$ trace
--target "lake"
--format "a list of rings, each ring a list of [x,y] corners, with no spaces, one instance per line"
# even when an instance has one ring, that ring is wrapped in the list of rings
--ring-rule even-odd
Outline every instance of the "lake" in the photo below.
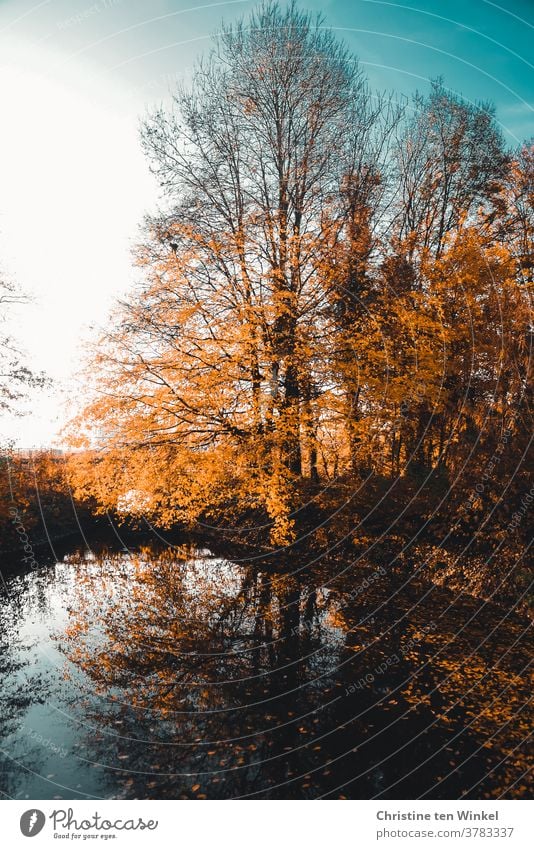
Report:
[[[387,565],[339,560],[319,567],[303,554],[290,564],[256,559],[228,559],[195,542],[176,546],[148,545],[129,551],[101,545],[89,550],[73,548],[56,561],[28,573],[6,576],[0,600],[1,741],[0,789],[5,797],[22,799],[133,798],[506,798],[526,796],[527,738],[532,726],[530,665],[533,651],[528,621],[501,608],[392,571]]]

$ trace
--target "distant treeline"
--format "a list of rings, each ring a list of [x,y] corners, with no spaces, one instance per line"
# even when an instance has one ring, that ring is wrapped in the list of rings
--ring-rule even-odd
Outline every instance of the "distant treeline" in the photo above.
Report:
[[[65,538],[79,531],[79,521],[86,527],[92,516],[91,505],[73,501],[67,480],[66,469],[67,457],[58,451],[21,451],[5,450],[0,458],[0,550],[17,555],[30,557],[39,546]],[[21,561],[31,565],[30,561]]]

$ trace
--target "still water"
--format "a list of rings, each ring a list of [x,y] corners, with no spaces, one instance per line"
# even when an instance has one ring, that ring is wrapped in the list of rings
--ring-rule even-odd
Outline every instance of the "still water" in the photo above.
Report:
[[[51,566],[6,579],[0,599],[0,789],[4,797],[46,799],[107,798],[493,798],[529,795],[523,775],[527,767],[526,738],[531,727],[528,622],[494,606],[398,575],[379,565],[340,563],[319,569],[300,562],[278,571],[275,564],[229,560],[192,544],[176,547],[142,547],[134,551],[72,551]]]

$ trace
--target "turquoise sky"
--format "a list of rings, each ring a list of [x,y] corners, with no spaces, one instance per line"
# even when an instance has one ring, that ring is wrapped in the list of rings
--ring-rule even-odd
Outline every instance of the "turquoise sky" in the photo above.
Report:
[[[399,3],[382,0],[307,0],[302,7],[324,11],[327,23],[337,30],[364,62],[372,82],[380,87],[408,92],[424,85],[427,78],[443,74],[447,85],[472,100],[487,99],[494,101],[510,142],[532,134],[534,114],[534,0],[415,0]],[[190,0],[46,0],[3,0],[0,4],[0,28],[8,27],[13,37],[73,56],[72,61],[104,76],[110,84],[127,90],[134,100],[149,103],[164,95],[171,79],[185,73],[196,55],[207,46],[209,34],[216,30],[222,18],[231,20],[256,5],[248,0],[207,3]]]

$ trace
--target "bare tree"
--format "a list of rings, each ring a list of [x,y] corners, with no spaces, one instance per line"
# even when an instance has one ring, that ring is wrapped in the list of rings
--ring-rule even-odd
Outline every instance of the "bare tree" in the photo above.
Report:
[[[476,210],[477,205],[485,203],[498,191],[500,183],[506,172],[508,161],[502,138],[494,119],[494,109],[488,104],[473,105],[447,92],[441,81],[433,81],[428,97],[416,93],[413,103],[414,112],[400,136],[397,151],[397,161],[400,201],[397,230],[400,240],[416,233],[415,246],[431,249],[437,257],[442,252],[447,234],[457,227],[462,218]]]
[[[17,411],[16,405],[24,396],[27,389],[42,386],[44,382],[43,374],[36,374],[23,364],[23,356],[16,341],[10,333],[5,333],[0,336],[0,410],[12,413]],[[28,300],[11,282],[0,280],[0,323],[4,324],[8,321],[9,305],[22,303]]]

